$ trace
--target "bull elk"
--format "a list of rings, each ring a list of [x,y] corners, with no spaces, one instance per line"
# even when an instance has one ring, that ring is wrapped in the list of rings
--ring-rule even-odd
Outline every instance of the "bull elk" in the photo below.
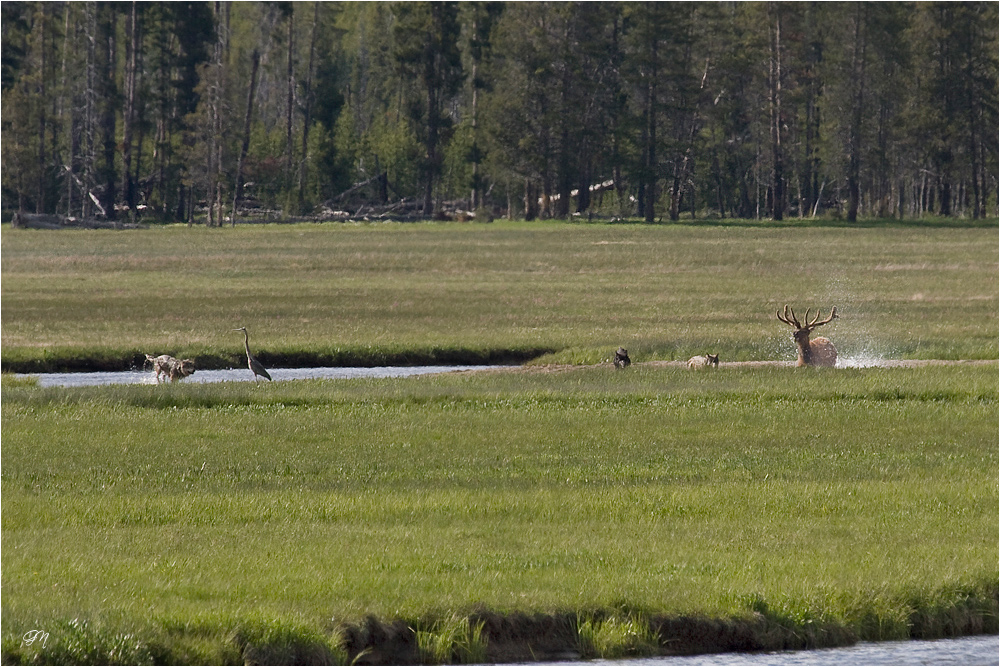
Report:
[[[804,320],[806,324],[802,325],[787,304],[782,311],[776,311],[778,320],[794,328],[793,338],[798,348],[798,357],[796,366],[835,366],[837,361],[837,350],[831,341],[823,336],[810,340],[810,333],[817,327],[828,323],[838,317],[837,308],[833,307],[830,315],[827,319],[820,321],[819,311],[813,320],[809,321],[809,309],[807,309]]]

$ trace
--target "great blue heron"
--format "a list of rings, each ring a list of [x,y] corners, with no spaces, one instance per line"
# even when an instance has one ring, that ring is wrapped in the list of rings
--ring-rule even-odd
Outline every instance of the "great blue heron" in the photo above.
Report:
[[[245,338],[245,347],[247,358],[248,367],[254,374],[255,382],[258,381],[257,376],[265,377],[267,380],[271,381],[272,379],[268,372],[261,363],[256,360],[251,354],[248,342],[248,335],[246,327],[241,327],[233,330],[235,331],[243,331]]]

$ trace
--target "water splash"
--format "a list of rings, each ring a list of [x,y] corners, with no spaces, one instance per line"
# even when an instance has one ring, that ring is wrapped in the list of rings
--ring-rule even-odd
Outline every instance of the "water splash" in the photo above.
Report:
[[[841,368],[861,368],[884,367],[887,361],[882,355],[868,351],[864,351],[847,357],[842,356],[838,358],[836,367]]]
[[[821,333],[833,340],[840,353],[836,367],[841,368],[874,368],[891,366],[896,352],[891,346],[879,340],[880,329],[879,322],[873,311],[873,303],[856,295],[850,274],[841,273],[829,278],[826,285],[826,295],[832,305],[836,305],[840,316],[835,327]]]

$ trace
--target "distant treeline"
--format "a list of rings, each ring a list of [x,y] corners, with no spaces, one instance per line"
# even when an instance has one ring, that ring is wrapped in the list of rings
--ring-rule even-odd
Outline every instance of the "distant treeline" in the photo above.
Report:
[[[2,6],[2,193],[4,209],[74,216],[200,221],[212,224],[262,208],[289,216],[407,205],[420,215],[438,215],[446,205],[484,214],[560,218],[579,213],[667,220],[689,215],[752,218],[825,215],[894,217],[998,215],[998,4],[994,2],[513,2],[87,2],[4,2]]]

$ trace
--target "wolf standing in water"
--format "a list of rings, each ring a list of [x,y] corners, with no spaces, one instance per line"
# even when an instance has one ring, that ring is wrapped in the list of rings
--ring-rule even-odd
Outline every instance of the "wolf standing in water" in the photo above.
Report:
[[[157,384],[160,384],[161,374],[172,382],[187,377],[195,372],[195,364],[193,360],[189,359],[179,360],[169,355],[161,355],[156,357],[146,354],[146,360],[152,363],[156,378]]]

